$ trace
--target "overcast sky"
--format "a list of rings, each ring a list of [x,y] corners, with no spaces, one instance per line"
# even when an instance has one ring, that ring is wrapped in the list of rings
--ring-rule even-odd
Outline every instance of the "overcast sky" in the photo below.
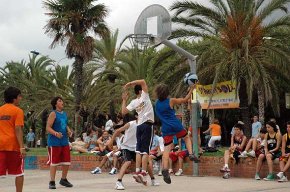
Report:
[[[41,0],[0,0],[1,4],[0,9],[0,66],[2,66],[8,61],[12,61],[28,60],[30,51],[35,50],[39,52],[43,55],[47,55],[60,64],[69,64],[73,62],[65,59],[65,54],[64,47],[57,47],[54,49],[49,49],[49,45],[53,40],[44,34],[44,27],[48,19],[48,17],[43,13],[48,12],[43,8],[43,4]],[[119,29],[119,42],[128,34],[133,33],[134,24],[142,10],[149,5],[157,3],[167,8],[171,5],[174,0],[99,0],[98,3],[104,3],[110,11],[106,21],[111,30]]]
[[[27,60],[31,50],[39,51],[43,55],[47,55],[60,64],[71,64],[72,62],[65,59],[65,48],[60,46],[53,49],[49,49],[52,39],[45,35],[43,28],[49,18],[43,13],[47,12],[43,7],[43,0],[0,0],[1,4],[0,9],[0,67],[4,65],[8,61],[14,61]],[[98,3],[104,3],[110,11],[106,21],[111,30],[119,29],[119,42],[127,35],[133,32],[134,25],[139,15],[143,9],[152,4],[158,3],[168,9],[175,0],[99,0]],[[209,0],[194,0],[204,3],[208,4]]]

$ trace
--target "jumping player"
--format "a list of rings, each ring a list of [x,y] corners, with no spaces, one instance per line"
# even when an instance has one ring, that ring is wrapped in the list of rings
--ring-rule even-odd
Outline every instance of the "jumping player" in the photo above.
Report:
[[[153,109],[148,92],[148,87],[145,80],[136,80],[126,84],[124,87],[125,91],[122,96],[122,114],[123,116],[129,112],[135,110],[138,114],[138,123],[136,135],[137,139],[136,150],[136,172],[133,176],[136,181],[141,181],[142,183],[146,183],[147,167],[148,161],[148,157],[151,146],[151,141],[153,136],[153,132],[154,114]],[[127,88],[134,87],[134,91],[137,97],[137,98],[133,100],[126,106],[128,98]],[[142,172],[140,169],[142,163]]]
[[[23,140],[24,113],[18,106],[22,98],[20,90],[14,87],[8,87],[4,92],[4,98],[5,104],[0,107],[0,169],[0,177],[6,176],[7,174],[15,177],[16,192],[22,192],[23,188],[24,178],[24,158],[26,153],[25,150]]]
[[[161,84],[156,87],[155,92],[158,98],[155,108],[156,109],[156,113],[160,120],[162,125],[161,129],[164,140],[165,149],[163,155],[162,160],[163,168],[162,173],[164,181],[169,184],[171,183],[170,175],[168,171],[169,165],[169,154],[173,147],[173,137],[175,134],[178,139],[183,137],[185,142],[189,153],[189,159],[196,162],[199,162],[198,158],[193,154],[192,145],[191,141],[186,131],[183,127],[180,120],[176,116],[173,107],[178,104],[186,103],[190,97],[194,86],[190,88],[188,93],[185,98],[168,98],[169,94],[169,90],[168,86],[164,84]]]
[[[50,176],[49,189],[56,189],[55,182],[55,178],[57,166],[60,165],[62,166],[62,176],[59,184],[69,188],[74,186],[67,180],[67,176],[70,164],[70,151],[68,137],[72,135],[70,129],[67,124],[68,124],[68,120],[67,115],[63,110],[64,104],[62,97],[56,97],[52,99],[51,103],[53,110],[48,117],[46,129],[48,133],[48,150],[49,158],[47,164],[50,165]]]

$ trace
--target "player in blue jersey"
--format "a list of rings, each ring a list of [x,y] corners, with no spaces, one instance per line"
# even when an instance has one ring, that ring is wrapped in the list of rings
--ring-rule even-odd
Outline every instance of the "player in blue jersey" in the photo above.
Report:
[[[62,176],[59,184],[66,187],[73,187],[73,185],[67,180],[67,176],[70,164],[70,153],[68,137],[73,134],[68,126],[68,121],[67,114],[63,110],[64,103],[62,97],[56,97],[52,99],[51,103],[53,110],[48,117],[46,129],[48,133],[48,142],[47,140],[48,147],[48,151],[49,155],[47,164],[50,165],[50,176],[49,189],[56,189],[55,182],[55,178],[57,166],[60,165],[62,166]]]
[[[169,98],[169,89],[167,85],[163,84],[159,84],[155,90],[156,95],[158,98],[155,108],[156,109],[156,113],[160,120],[162,125],[161,129],[164,140],[165,149],[162,157],[163,167],[162,173],[164,181],[169,184],[171,183],[170,175],[168,171],[169,161],[169,154],[173,147],[173,138],[175,135],[178,139],[183,137],[185,142],[189,153],[189,157],[191,161],[199,162],[198,158],[194,154],[192,148],[192,144],[190,139],[180,120],[176,116],[175,111],[173,107],[178,104],[187,103],[190,98],[192,92],[194,88],[194,86],[191,87],[186,97],[182,98]]]

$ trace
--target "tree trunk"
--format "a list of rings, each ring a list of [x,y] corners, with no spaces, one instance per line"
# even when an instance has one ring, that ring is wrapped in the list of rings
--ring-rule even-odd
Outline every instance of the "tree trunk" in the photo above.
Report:
[[[47,142],[46,141],[46,125],[48,117],[49,113],[48,115],[48,111],[46,108],[42,113],[41,117],[42,121],[41,137],[41,147],[46,147]]]
[[[258,97],[258,103],[259,117],[259,121],[260,121],[262,125],[264,125],[265,113],[265,98],[262,90],[258,85],[258,91],[257,89]]]
[[[75,83],[74,87],[75,99],[75,122],[74,126],[75,134],[76,136],[80,134],[81,129],[80,128],[80,124],[79,120],[80,118],[80,106],[82,101],[83,87],[83,70],[84,60],[80,56],[76,56],[75,59],[75,61],[73,65],[75,70]]]
[[[239,91],[240,107],[240,112],[241,118],[244,123],[244,128],[245,126],[244,133],[249,139],[251,136],[251,132],[250,119],[249,106],[246,83],[244,79],[242,79],[240,85]]]

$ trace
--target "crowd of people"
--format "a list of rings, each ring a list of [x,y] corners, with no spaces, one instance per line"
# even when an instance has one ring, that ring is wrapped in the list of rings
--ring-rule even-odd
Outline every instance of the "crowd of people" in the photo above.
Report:
[[[287,122],[287,128],[286,133],[282,135],[279,127],[276,123],[275,119],[270,119],[263,128],[262,125],[258,120],[258,116],[254,116],[253,118],[251,138],[247,138],[244,134],[244,123],[240,121],[236,124],[234,126],[232,131],[231,144],[229,149],[225,151],[224,156],[224,166],[220,170],[223,174],[223,178],[227,179],[230,177],[230,173],[229,162],[230,158],[234,159],[237,165],[239,163],[239,159],[248,157],[257,158],[256,171],[255,175],[253,177],[257,180],[261,180],[260,175],[260,171],[264,161],[266,161],[268,166],[268,174],[263,180],[267,181],[271,181],[275,180],[275,175],[273,169],[273,163],[275,159],[279,160],[280,168],[280,172],[276,174],[278,178],[278,182],[287,182],[288,180],[285,173],[290,167],[290,157],[289,159],[290,151],[290,136],[289,138],[290,130],[290,122]]]
[[[155,90],[157,98],[155,105],[155,112],[161,123],[161,127],[156,127],[153,107],[148,92],[148,88],[145,80],[138,80],[126,83],[122,96],[122,105],[121,114],[115,123],[107,114],[105,124],[99,128],[87,124],[87,130],[80,135],[74,142],[68,142],[73,133],[68,125],[68,118],[64,108],[64,100],[58,96],[51,100],[52,110],[48,118],[46,128],[48,135],[47,143],[48,149],[48,164],[50,168],[50,174],[49,189],[56,189],[55,181],[57,166],[62,166],[62,173],[59,184],[66,187],[74,187],[67,179],[70,163],[70,151],[72,150],[78,153],[93,153],[103,157],[101,163],[90,172],[95,175],[102,173],[102,169],[107,162],[111,162],[111,175],[117,174],[115,189],[120,190],[125,190],[122,180],[130,165],[135,161],[135,171],[132,176],[136,182],[147,186],[147,174],[150,178],[152,187],[159,185],[153,173],[161,175],[167,184],[171,184],[171,178],[173,163],[177,163],[177,170],[174,174],[178,176],[183,175],[183,164],[185,157],[196,163],[200,161],[192,148],[192,128],[185,129],[175,113],[174,106],[188,102],[194,86],[190,87],[187,94],[184,98],[170,98],[168,85],[162,84],[158,85]],[[274,180],[275,176],[273,170],[273,160],[280,158],[280,172],[276,174],[279,182],[288,181],[285,172],[290,168],[290,122],[287,123],[287,132],[282,136],[274,118],[267,122],[264,129],[257,116],[253,116],[253,121],[251,138],[247,138],[244,133],[245,128],[243,122],[239,121],[233,126],[230,148],[224,152],[224,165],[220,170],[226,179],[230,177],[229,159],[233,158],[237,164],[240,158],[251,156],[257,158],[256,173],[254,177],[257,181],[261,179],[259,174],[263,161],[267,161],[269,174],[263,179],[267,181]],[[7,174],[16,176],[15,184],[17,192],[22,192],[24,178],[23,173],[23,159],[26,153],[23,139],[24,113],[18,106],[22,98],[20,89],[10,87],[4,91],[5,104],[0,107],[0,126],[8,129],[0,129],[0,134],[8,136],[0,141],[0,177]],[[221,141],[221,127],[217,119],[213,119],[207,130],[203,134],[211,133],[207,148],[216,148],[216,142]],[[31,129],[26,138],[29,146],[33,146],[35,136]],[[128,103],[129,94],[128,89],[133,86],[136,98]],[[200,128],[198,134],[199,153],[201,154],[203,150],[200,145]],[[14,159],[8,162],[7,159]]]

